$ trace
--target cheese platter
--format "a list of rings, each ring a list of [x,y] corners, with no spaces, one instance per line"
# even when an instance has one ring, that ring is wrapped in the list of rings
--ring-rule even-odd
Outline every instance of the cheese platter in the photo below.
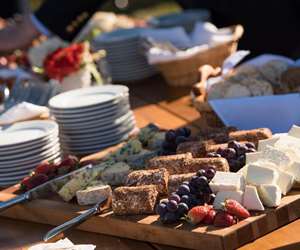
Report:
[[[33,173],[26,181],[0,192],[0,216],[48,224],[57,226],[44,237],[49,238],[54,233],[66,229],[66,225],[77,225],[82,230],[156,243],[192,249],[235,249],[300,217],[300,191],[298,186],[300,174],[297,153],[299,147],[299,127],[295,126],[286,134],[274,135],[267,129],[260,129],[245,131],[237,131],[233,128],[224,128],[208,135],[192,136],[188,128],[162,131],[156,126],[150,125],[140,130],[139,134],[133,137],[123,144],[103,151],[97,161],[90,162],[91,157],[82,160],[81,167],[77,167],[51,179],[33,187],[29,179],[37,173]],[[21,198],[45,185],[46,195]],[[111,209],[99,210],[104,200],[112,200]],[[5,209],[5,202],[13,200],[24,202]],[[38,174],[47,167],[39,167]],[[62,164],[62,171],[66,171],[66,165]],[[49,180],[52,185],[46,185]]]

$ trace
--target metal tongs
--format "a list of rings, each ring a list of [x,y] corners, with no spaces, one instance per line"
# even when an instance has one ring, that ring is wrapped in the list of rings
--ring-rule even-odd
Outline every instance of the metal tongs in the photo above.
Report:
[[[111,204],[112,200],[110,196],[109,198],[105,198],[101,200],[95,205],[91,208],[85,211],[85,212],[74,218],[54,228],[48,232],[46,234],[43,238],[44,241],[48,241],[67,230],[77,226],[81,224],[91,217],[97,214],[100,214],[108,210],[111,206]]]

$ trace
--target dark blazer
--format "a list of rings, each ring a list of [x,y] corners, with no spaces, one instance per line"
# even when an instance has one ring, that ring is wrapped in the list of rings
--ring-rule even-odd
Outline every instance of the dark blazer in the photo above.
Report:
[[[266,0],[199,0],[195,1],[191,0],[177,0],[185,8],[206,8],[210,10],[212,14],[212,22],[219,27],[237,24],[241,24],[244,26],[245,32],[240,42],[239,47],[243,49],[247,49],[251,50],[253,56],[265,53],[274,53],[296,58],[300,57],[300,0],[274,0],[270,1]]]
[[[41,7],[35,12],[35,16],[52,32],[60,37],[65,40],[71,41],[77,34],[89,19],[105,1],[103,0],[45,0]]]

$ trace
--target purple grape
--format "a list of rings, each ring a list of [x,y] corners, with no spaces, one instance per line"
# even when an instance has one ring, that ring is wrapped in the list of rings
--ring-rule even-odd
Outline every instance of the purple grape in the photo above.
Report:
[[[162,217],[165,215],[168,210],[167,209],[167,205],[163,203],[161,203],[157,205],[155,211],[157,212],[155,213]]]
[[[198,176],[197,183],[198,187],[200,188],[204,187],[208,185],[208,181],[206,177],[204,176],[200,176],[199,178]]]
[[[185,214],[189,211],[189,207],[186,203],[182,203],[182,202],[178,204],[178,208],[176,212],[181,216]]]
[[[178,136],[175,141],[175,143],[177,146],[182,143],[189,141],[188,140],[186,137],[182,136]]]
[[[210,152],[209,154],[208,152],[206,156],[209,158],[213,158],[218,157],[215,155],[219,155],[218,154],[214,152]]]
[[[190,186],[192,186],[196,188],[197,188],[197,182],[198,176],[192,176],[192,177],[190,181]]]
[[[225,154],[225,158],[228,159],[235,159],[237,155],[236,150],[232,148],[228,148],[224,149],[223,153]]]
[[[166,132],[165,137],[165,141],[169,142],[174,143],[176,138],[176,132],[174,130],[170,130]]]
[[[163,149],[167,151],[174,151],[175,153],[176,149],[176,145],[173,143],[167,142],[169,141],[164,141],[162,144]]]
[[[255,144],[251,142],[248,142],[244,144],[247,146],[250,150],[250,148],[255,149],[256,149],[256,148]]]
[[[242,145],[236,150],[238,151],[236,151],[238,156],[244,155],[248,149],[248,147],[244,145]]]
[[[205,169],[201,169],[197,171],[197,175],[198,177],[203,176],[205,176],[206,172],[206,170]]]
[[[232,141],[228,142],[228,148],[232,148],[236,150],[240,147],[240,144],[236,141]]]
[[[223,158],[223,154],[224,150],[225,149],[219,148],[218,149],[216,152],[216,154],[218,154],[222,156]]]
[[[193,207],[197,205],[198,204],[196,195],[190,195],[188,203],[187,203],[189,207]]]
[[[181,199],[179,195],[175,193],[172,193],[169,198],[169,201],[173,200],[177,202],[175,203],[179,203]]]
[[[245,155],[242,155],[238,157],[237,162],[238,160],[238,165],[243,166],[244,166],[246,162],[246,158]]]
[[[230,159],[228,162],[230,167],[230,171],[232,172],[236,172],[240,169],[240,165],[238,160]]]
[[[167,204],[169,200],[167,199],[164,199],[160,200],[160,203]]]
[[[214,169],[210,168],[206,170],[206,174],[205,175],[209,181],[210,180],[213,179],[216,173],[216,171]]]
[[[178,217],[175,213],[171,212],[167,212],[163,217],[164,218],[161,218],[163,223],[167,224],[174,223],[177,221]]]
[[[191,130],[189,128],[185,127],[183,129],[185,132],[185,136],[188,137],[191,135]]]
[[[180,128],[175,131],[175,132],[177,136],[181,136],[185,137],[186,136],[186,132],[184,128]]]
[[[187,181],[182,182],[183,185],[185,185],[189,186],[190,183]]]
[[[170,200],[167,204],[167,210],[170,212],[175,212],[177,210],[178,206],[177,202],[174,200]]]
[[[189,196],[188,195],[184,195],[181,197],[181,201],[179,202],[187,204],[189,203]]]
[[[213,203],[215,199],[216,195],[213,193],[211,193],[210,196],[210,202]]]
[[[195,186],[190,184],[189,186],[190,190],[191,195],[192,194],[196,194],[197,192],[197,187],[195,187]]]
[[[190,189],[188,185],[183,185],[185,184],[181,185],[180,185],[177,191],[177,194],[181,195],[179,196],[186,195],[190,194]]]
[[[246,151],[246,153],[253,153],[257,151],[253,148],[248,148]]]

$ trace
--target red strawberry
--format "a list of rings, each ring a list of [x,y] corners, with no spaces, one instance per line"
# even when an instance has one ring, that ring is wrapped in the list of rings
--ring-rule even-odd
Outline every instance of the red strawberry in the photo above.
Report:
[[[208,206],[198,206],[194,207],[190,210],[189,211],[187,215],[187,221],[191,223],[192,224],[197,224],[201,222],[205,218],[208,213],[209,209]]]
[[[76,156],[68,155],[68,156],[64,158],[60,164],[59,164],[57,168],[59,169],[61,167],[67,167],[71,169],[71,168],[77,166],[75,165],[79,164],[79,161],[77,157]]]
[[[237,218],[241,219],[245,219],[249,217],[250,217],[250,215],[249,211],[245,208],[238,202],[235,200],[231,199],[227,199],[226,201],[225,199],[224,207],[225,211],[233,215],[237,216]]]
[[[228,227],[237,223],[237,222],[233,216],[226,212],[222,211],[219,211],[215,216],[214,222],[214,226],[219,227]]]
[[[50,174],[51,170],[51,164],[50,166],[49,162],[46,161],[41,163],[35,168],[35,173],[39,174],[43,174],[48,175],[49,172]]]
[[[27,176],[24,178],[23,179],[20,184],[20,190],[22,191],[26,191],[32,188],[31,181],[30,183],[31,176]]]
[[[48,178],[47,175],[43,174],[36,174],[32,176],[31,176],[29,180],[28,180],[30,184],[30,188],[29,189],[33,188],[46,182],[47,180],[48,182]]]
[[[203,221],[205,224],[209,225],[213,224],[215,217],[216,213],[217,213],[214,209],[210,209],[208,212],[208,213],[205,217]]]

